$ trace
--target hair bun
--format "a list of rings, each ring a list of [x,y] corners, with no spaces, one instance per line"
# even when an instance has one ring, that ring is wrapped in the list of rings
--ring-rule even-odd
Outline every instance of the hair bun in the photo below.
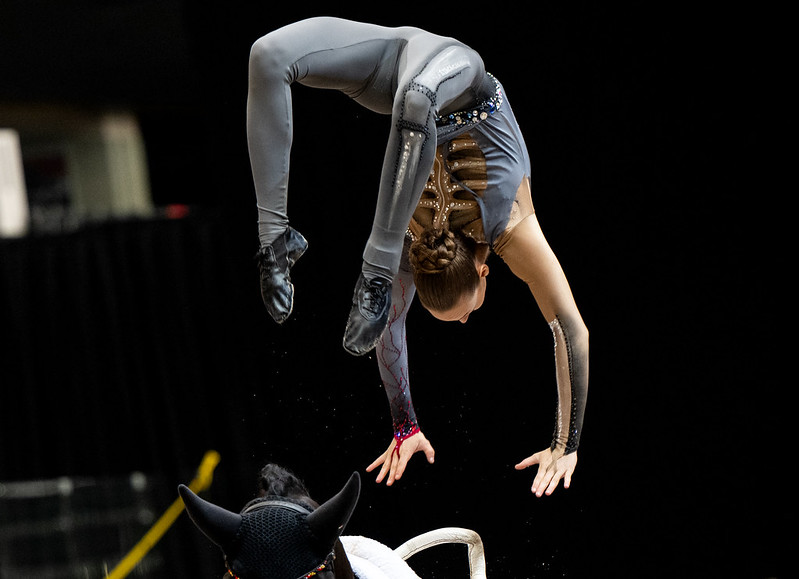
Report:
[[[455,258],[457,249],[455,234],[445,227],[441,229],[429,229],[424,231],[416,242],[411,245],[409,257],[412,267],[420,273],[431,274],[439,273],[448,267]]]

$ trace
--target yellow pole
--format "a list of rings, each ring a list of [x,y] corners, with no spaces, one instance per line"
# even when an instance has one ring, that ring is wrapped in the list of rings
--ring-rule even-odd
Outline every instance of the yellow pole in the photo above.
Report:
[[[179,496],[135,546],[105,578],[110,579],[124,579],[160,539],[171,526],[184,509],[183,500]],[[205,454],[194,478],[188,486],[193,492],[198,493],[210,486],[213,476],[213,472],[220,460],[220,456],[218,452],[211,450]]]

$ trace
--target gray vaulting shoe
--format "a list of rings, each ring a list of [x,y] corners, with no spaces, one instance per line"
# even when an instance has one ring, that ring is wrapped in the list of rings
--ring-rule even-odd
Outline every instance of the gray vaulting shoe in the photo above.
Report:
[[[349,353],[359,356],[367,353],[375,347],[387,324],[391,298],[391,282],[381,278],[375,278],[368,281],[361,272],[354,292],[352,305],[344,335],[343,346]]]
[[[260,286],[262,299],[269,314],[278,323],[283,323],[290,315],[293,309],[294,287],[290,280],[289,270],[303,254],[308,246],[306,239],[293,228],[288,227],[284,233],[270,245],[260,247],[255,257],[260,273]]]

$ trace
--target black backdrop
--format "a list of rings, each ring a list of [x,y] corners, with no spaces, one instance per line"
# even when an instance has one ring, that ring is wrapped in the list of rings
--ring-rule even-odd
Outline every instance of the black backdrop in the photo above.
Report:
[[[5,73],[0,100],[68,102],[88,106],[125,105],[139,113],[147,144],[155,203],[189,203],[187,218],[105,223],[68,234],[0,242],[0,329],[4,341],[0,414],[0,481],[71,475],[105,476],[141,470],[164,478],[164,507],[211,447],[222,454],[209,497],[234,509],[251,497],[256,469],[269,459],[288,465],[305,478],[317,499],[332,495],[354,469],[365,475],[361,502],[348,530],[393,545],[433,527],[456,525],[477,529],[486,545],[489,576],[786,576],[785,529],[796,522],[779,458],[789,447],[785,380],[775,327],[781,326],[772,258],[777,247],[765,227],[761,109],[750,99],[765,78],[750,47],[761,31],[754,16],[635,4],[535,6],[521,18],[506,7],[443,9],[430,19],[427,8],[377,16],[372,10],[326,9],[327,13],[389,24],[413,24],[458,37],[479,50],[506,88],[533,156],[534,202],[545,232],[562,263],[592,335],[591,390],[578,467],[571,490],[536,500],[528,491],[533,473],[515,473],[512,464],[548,443],[554,407],[551,337],[525,288],[494,260],[486,306],[465,325],[437,323],[417,308],[409,321],[414,400],[424,429],[438,451],[435,466],[415,458],[400,485],[377,487],[363,470],[390,440],[390,418],[373,358],[350,358],[339,345],[373,207],[367,184],[376,182],[387,123],[336,94],[296,88],[291,210],[294,225],[309,238],[311,248],[293,273],[297,289],[295,315],[279,328],[264,313],[257,290],[255,216],[244,129],[247,51],[265,31],[312,13],[296,8],[278,16],[266,5],[173,2],[4,3],[0,64]],[[166,537],[172,576],[218,576],[221,562],[184,517]],[[460,576],[444,552],[420,563],[429,577]]]

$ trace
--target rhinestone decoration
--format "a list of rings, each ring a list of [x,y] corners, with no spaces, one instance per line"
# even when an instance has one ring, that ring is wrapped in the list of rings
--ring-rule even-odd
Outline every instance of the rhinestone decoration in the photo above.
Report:
[[[493,81],[495,85],[495,91],[493,95],[473,108],[448,114],[448,115],[436,117],[435,122],[438,127],[455,125],[460,126],[470,124],[475,124],[486,119],[500,108],[504,99],[501,87],[497,79],[489,73],[487,73]]]
[[[477,144],[471,136],[465,134],[439,146],[437,149],[433,167],[406,234],[414,241],[426,226],[441,230],[445,224],[450,223],[450,218],[454,212],[472,211],[479,219],[479,205],[474,196],[481,196],[487,186],[485,160]],[[482,223],[478,232],[473,225],[469,230],[460,230],[464,234],[479,240],[482,236]]]

